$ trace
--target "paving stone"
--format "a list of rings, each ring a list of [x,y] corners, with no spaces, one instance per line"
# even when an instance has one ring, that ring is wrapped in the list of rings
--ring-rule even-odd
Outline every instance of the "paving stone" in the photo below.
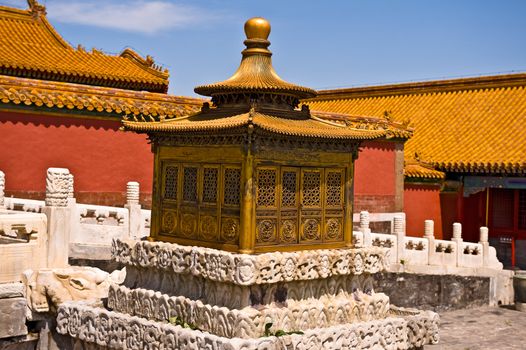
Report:
[[[429,345],[424,347],[425,350],[447,350],[451,349],[460,350],[489,350],[526,349],[526,313],[517,311],[511,308],[497,307],[479,307],[481,308],[451,311],[439,313],[441,318],[440,331],[440,343],[437,345]]]

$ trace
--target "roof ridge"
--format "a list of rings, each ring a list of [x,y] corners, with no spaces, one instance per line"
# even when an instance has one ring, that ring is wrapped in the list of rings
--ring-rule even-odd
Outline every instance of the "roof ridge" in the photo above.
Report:
[[[318,90],[318,96],[312,100],[318,101],[336,99],[396,95],[411,94],[422,94],[438,92],[446,92],[457,91],[504,88],[518,86],[526,86],[526,72],[519,72],[521,73],[504,74],[462,78],[433,80],[429,81],[411,82],[393,84],[375,85],[336,89]]]
[[[110,54],[94,49],[88,51],[81,47],[75,48],[61,36],[47,19],[45,7],[34,0],[28,0],[29,9],[19,9],[0,5],[0,29],[0,33],[5,39],[0,42],[7,48],[0,58],[0,74],[22,77],[30,77],[39,79],[127,89],[140,91],[145,90],[166,93],[168,89],[169,71],[156,64],[151,56],[143,57],[128,47],[119,54]]]

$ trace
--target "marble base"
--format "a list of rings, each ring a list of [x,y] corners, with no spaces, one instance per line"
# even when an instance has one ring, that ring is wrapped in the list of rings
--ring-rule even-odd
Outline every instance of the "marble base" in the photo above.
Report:
[[[426,344],[438,342],[438,314],[431,312],[422,312],[405,309],[392,309],[393,316],[378,320],[307,330],[300,334],[287,335],[278,337],[274,336],[246,339],[221,337],[206,332],[137,317],[93,307],[77,302],[63,303],[58,311],[57,322],[57,332],[75,339],[74,349],[94,350],[103,349],[128,349],[132,350],[157,349],[165,350],[172,349],[242,350],[257,349],[273,350],[338,349],[417,349]]]

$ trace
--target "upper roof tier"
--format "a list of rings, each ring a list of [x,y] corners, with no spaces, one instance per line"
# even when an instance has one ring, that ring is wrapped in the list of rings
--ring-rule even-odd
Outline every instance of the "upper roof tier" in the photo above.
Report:
[[[266,40],[271,30],[267,20],[257,17],[246,21],[245,28],[247,49],[244,50],[241,64],[234,76],[224,82],[198,87],[194,90],[204,95],[212,96],[213,107],[206,102],[200,112],[183,117],[161,116],[157,119],[142,115],[125,117],[123,123],[125,130],[148,134],[217,133],[226,133],[236,130],[267,133],[286,137],[313,138],[329,140],[333,142],[348,140],[353,143],[363,140],[394,138],[405,140],[412,136],[412,129],[401,123],[393,123],[384,118],[372,118],[335,115],[328,113],[312,114],[307,106],[297,107],[302,97],[313,97],[317,94],[314,90],[285,82],[275,73],[270,60],[271,52],[266,48],[271,44]]]
[[[217,104],[222,102],[217,96],[232,94],[273,94],[286,95],[293,98],[293,103],[297,104],[299,99],[316,97],[315,90],[290,83],[281,79],[275,71],[272,65],[271,57],[272,53],[267,49],[271,42],[267,40],[271,29],[269,22],[259,16],[248,20],[245,24],[245,33],[247,38],[244,42],[247,48],[242,51],[242,59],[239,67],[232,77],[224,81],[196,87],[194,91],[199,94],[213,97],[212,101]]]
[[[94,49],[89,53],[80,46],[76,49],[69,44],[58,34],[47,20],[45,8],[34,0],[28,0],[29,9],[24,10],[0,6],[0,74],[21,77],[108,87],[155,92],[166,92],[168,88],[168,72],[154,64],[153,59],[148,56],[144,59],[131,49],[126,49],[119,55],[108,55]]]

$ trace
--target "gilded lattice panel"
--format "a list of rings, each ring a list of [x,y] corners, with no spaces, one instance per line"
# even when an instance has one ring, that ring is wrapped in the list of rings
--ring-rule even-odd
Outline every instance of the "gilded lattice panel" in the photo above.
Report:
[[[197,183],[198,167],[184,167],[183,180],[183,200],[190,202],[197,202]]]
[[[275,207],[276,205],[277,173],[277,169],[258,169],[257,174],[257,206],[268,207]]]
[[[241,180],[241,168],[224,168],[224,198],[223,200],[225,205],[232,205],[239,206],[240,202]]]
[[[177,200],[178,176],[178,166],[167,166],[165,173],[164,194],[164,198],[170,200]]]
[[[227,217],[222,217],[221,222],[221,231],[220,235],[222,241],[229,243],[237,243],[239,236],[239,232],[240,226],[239,219],[235,218]]]
[[[205,167],[203,173],[203,193],[202,200],[204,203],[213,204],[217,203],[217,199],[218,177],[218,168],[213,168]]]
[[[326,221],[325,230],[325,238],[328,240],[332,240],[337,241],[343,239],[343,229],[342,218],[336,217],[332,218],[328,218]]]
[[[297,194],[298,190],[297,185],[297,171],[283,171],[282,176],[282,196],[281,207],[297,207]]]
[[[217,240],[218,236],[218,222],[217,218],[209,215],[204,215],[200,217],[200,225],[199,230],[200,234],[200,238],[206,241],[210,241],[212,242]]]
[[[161,230],[162,228],[163,233],[168,234],[174,234],[176,230],[177,226],[177,212],[173,210],[163,210],[162,215]]]
[[[302,196],[302,202],[303,206],[310,207],[321,207],[321,171],[303,171]]]
[[[275,219],[267,219],[257,220],[257,224],[256,243],[272,243],[276,242],[277,237],[276,236],[277,227]]]
[[[316,241],[320,240],[321,237],[320,232],[321,234],[321,229],[319,219],[315,218],[307,218],[303,220],[302,235],[302,240],[305,241]]]
[[[297,241],[297,226],[296,222],[298,222],[294,219],[282,219],[280,227],[281,227],[280,232],[280,241],[284,243],[296,243]]]
[[[342,186],[342,179],[343,175],[341,171],[328,171],[326,178],[326,197],[325,195],[326,201],[326,205],[331,207],[338,206],[338,207],[342,205],[342,193],[343,195]]]

